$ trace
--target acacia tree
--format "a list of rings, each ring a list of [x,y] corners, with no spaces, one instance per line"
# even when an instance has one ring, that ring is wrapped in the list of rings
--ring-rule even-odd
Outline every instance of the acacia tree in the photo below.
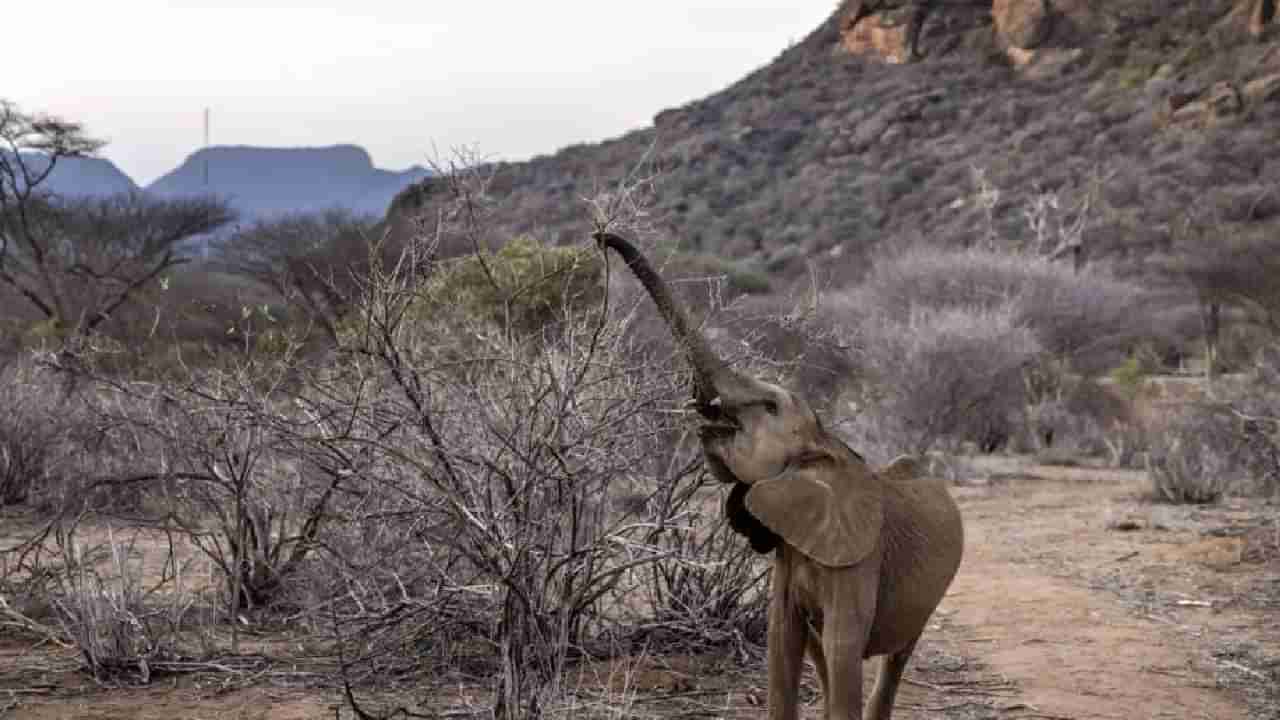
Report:
[[[1206,354],[1206,374],[1211,377],[1217,367],[1219,342],[1223,329],[1223,307],[1235,308],[1239,318],[1263,330],[1273,337],[1280,337],[1280,287],[1275,282],[1280,266],[1275,250],[1280,247],[1275,222],[1259,222],[1251,219],[1252,211],[1245,213],[1245,220],[1229,222],[1223,207],[1211,207],[1207,210],[1192,207],[1176,228],[1172,253],[1156,265],[1169,278],[1193,291],[1201,319],[1201,328]],[[1266,198],[1264,193],[1253,199],[1254,206],[1262,203]]]
[[[163,273],[188,259],[179,252],[184,242],[218,229],[235,218],[226,202],[212,198],[156,199],[135,193],[93,198],[64,198],[51,191],[46,184],[57,165],[67,158],[90,156],[105,143],[87,135],[81,124],[51,116],[26,114],[11,102],[0,100],[0,282],[19,295],[59,333],[87,336]]]
[[[219,249],[222,262],[230,271],[247,276],[269,287],[290,307],[296,309],[321,328],[332,341],[337,342],[339,323],[355,306],[372,262],[393,264],[401,248],[392,242],[370,243],[376,230],[376,221],[345,210],[337,209],[321,213],[294,214],[257,222],[234,233]],[[377,250],[376,257],[370,255],[370,247]]]

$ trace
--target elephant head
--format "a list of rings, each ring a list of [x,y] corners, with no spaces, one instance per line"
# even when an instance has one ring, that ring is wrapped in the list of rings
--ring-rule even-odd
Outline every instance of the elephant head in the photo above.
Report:
[[[870,553],[878,541],[883,518],[883,483],[865,464],[860,456],[824,429],[816,413],[802,397],[779,386],[737,372],[713,352],[703,336],[695,330],[661,278],[634,246],[614,233],[597,232],[594,237],[602,246],[615,249],[649,292],[694,371],[693,406],[704,419],[699,434],[709,469],[721,482],[734,483],[726,508],[734,528],[749,538],[754,549],[765,553],[775,548],[779,537],[819,563],[834,567],[852,565]]]

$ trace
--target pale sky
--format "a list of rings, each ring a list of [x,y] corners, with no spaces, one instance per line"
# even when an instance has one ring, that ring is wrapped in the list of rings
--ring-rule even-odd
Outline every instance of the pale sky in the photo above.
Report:
[[[524,159],[575,143],[600,141],[650,124],[655,113],[717,91],[764,64],[815,28],[835,9],[836,0],[644,0],[543,0],[539,2],[472,0],[332,0],[325,6],[293,0],[122,0],[65,0],[51,4],[24,2],[5,11],[3,96],[28,112],[48,112],[85,123],[90,134],[110,141],[103,153],[143,186],[176,166],[202,144],[204,107],[211,109],[212,143],[294,147],[354,143],[367,148],[380,168],[401,169],[465,145],[492,159]]]

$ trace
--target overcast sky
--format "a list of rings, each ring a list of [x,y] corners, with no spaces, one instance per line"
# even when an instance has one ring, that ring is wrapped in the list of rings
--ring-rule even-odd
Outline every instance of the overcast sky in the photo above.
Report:
[[[332,0],[324,7],[293,1],[65,0],[51,5],[24,2],[5,11],[4,55],[8,58],[0,94],[29,112],[49,112],[85,123],[90,133],[110,141],[102,153],[143,185],[171,169],[202,144],[204,107],[211,108],[212,143],[300,147],[352,142],[367,148],[380,168],[401,169],[453,147],[468,146],[493,159],[523,159],[574,143],[602,140],[651,123],[654,113],[712,93],[764,64],[819,25],[834,9],[836,0],[644,0],[544,0],[537,2],[478,0]]]

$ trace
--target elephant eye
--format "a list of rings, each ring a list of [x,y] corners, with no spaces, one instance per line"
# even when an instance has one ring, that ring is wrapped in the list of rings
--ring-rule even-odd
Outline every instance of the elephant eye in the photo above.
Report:
[[[771,415],[777,415],[778,411],[778,405],[775,401],[771,400],[764,400],[763,404],[767,412]]]

